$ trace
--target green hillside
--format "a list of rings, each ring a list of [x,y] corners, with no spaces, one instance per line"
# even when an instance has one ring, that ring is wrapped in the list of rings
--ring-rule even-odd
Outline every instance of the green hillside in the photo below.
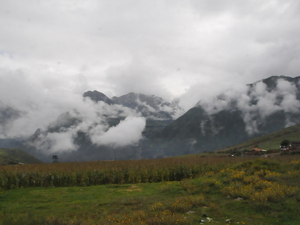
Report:
[[[281,141],[286,139],[292,141],[300,141],[300,124],[299,124],[292,126],[260,137],[253,139],[250,140],[237,145],[231,146],[224,149],[221,149],[214,152],[222,152],[227,151],[232,149],[243,150],[249,150],[256,146],[260,148],[268,150],[273,149],[279,149],[279,148]]]
[[[42,161],[27,153],[22,150],[18,149],[0,148],[0,165],[16,164],[20,163],[31,164],[38,163],[42,163]]]

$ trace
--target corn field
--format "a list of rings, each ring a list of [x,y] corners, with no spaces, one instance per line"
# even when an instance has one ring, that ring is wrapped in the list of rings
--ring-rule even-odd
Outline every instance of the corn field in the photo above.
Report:
[[[141,183],[147,183],[167,181],[178,181],[189,178],[194,178],[203,175],[208,171],[212,171],[216,172],[222,169],[229,167],[232,163],[247,159],[232,157],[204,157],[193,156],[189,157],[183,157],[162,159],[150,160],[112,161],[79,162],[67,163],[20,165],[0,166],[0,188],[6,190],[15,188],[36,187],[57,187],[86,186],[108,184]]]

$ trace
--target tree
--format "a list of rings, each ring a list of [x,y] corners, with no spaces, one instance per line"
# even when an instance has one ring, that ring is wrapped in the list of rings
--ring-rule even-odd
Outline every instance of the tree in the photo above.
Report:
[[[53,155],[52,157],[53,161],[53,163],[58,163],[58,156],[57,155]]]
[[[280,145],[282,146],[280,147],[285,147],[289,146],[290,142],[290,141],[286,139],[282,141]]]

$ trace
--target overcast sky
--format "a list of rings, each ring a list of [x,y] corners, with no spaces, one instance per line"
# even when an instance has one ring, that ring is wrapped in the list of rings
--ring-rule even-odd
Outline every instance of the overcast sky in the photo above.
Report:
[[[157,95],[168,99],[205,87],[206,92],[212,87],[223,82],[250,83],[274,75],[298,76],[300,71],[299,46],[300,38],[300,1],[294,0],[235,1],[231,0],[126,0],[28,0],[24,1],[14,0],[0,0],[0,88],[8,92],[2,91],[1,98],[17,97],[31,92],[38,93],[68,92],[80,94],[88,90],[99,90],[110,97],[126,94],[131,91]],[[16,92],[10,97],[9,91]]]

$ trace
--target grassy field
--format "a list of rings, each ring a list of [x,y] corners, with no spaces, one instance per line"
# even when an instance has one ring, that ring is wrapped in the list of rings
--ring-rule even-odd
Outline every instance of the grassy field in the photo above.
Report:
[[[207,224],[255,224],[259,225],[272,224],[299,224],[300,218],[299,212],[300,202],[300,155],[268,158],[250,157],[198,157],[194,156],[169,159],[153,160],[79,163],[67,163],[13,166],[4,166],[0,168],[2,190],[0,194],[0,217],[2,225],[15,224],[43,224],[64,225],[75,224],[80,225],[103,224],[107,225],[126,224],[164,225],[177,224],[199,224],[202,219]],[[110,177],[114,177],[100,185],[94,185],[90,178],[99,179],[106,173]],[[54,179],[48,183],[37,179]],[[27,183],[19,180],[23,178],[30,179]],[[103,175],[95,178],[96,173]]]

